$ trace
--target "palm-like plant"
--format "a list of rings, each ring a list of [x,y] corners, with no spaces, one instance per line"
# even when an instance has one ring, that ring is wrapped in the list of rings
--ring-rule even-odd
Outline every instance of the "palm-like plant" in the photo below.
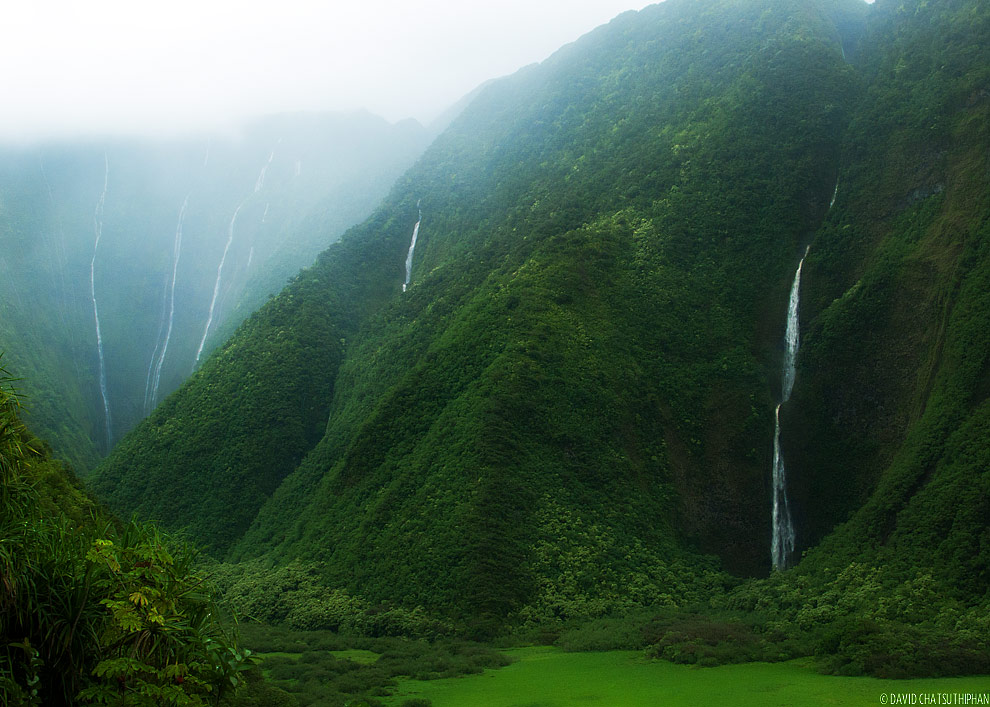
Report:
[[[163,535],[154,524],[133,522],[122,525],[94,511],[88,522],[77,524],[60,511],[43,510],[36,482],[57,467],[19,419],[20,402],[6,371],[0,366],[0,695],[13,705],[53,705],[87,703],[139,705],[180,705],[219,704],[224,695],[242,684],[242,673],[252,665],[249,651],[241,651],[219,620],[211,594],[195,567],[196,549]]]

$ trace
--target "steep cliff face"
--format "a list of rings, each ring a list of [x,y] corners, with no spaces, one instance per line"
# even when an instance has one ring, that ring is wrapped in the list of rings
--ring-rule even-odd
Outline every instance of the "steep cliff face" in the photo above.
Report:
[[[986,439],[988,351],[987,244],[990,197],[988,55],[989,14],[977,3],[887,5],[880,3],[861,52],[865,94],[845,134],[838,202],[812,245],[807,290],[809,321],[796,394],[788,412],[788,451],[795,459],[794,491],[803,529],[802,548],[814,547],[838,522],[852,519],[825,547],[842,549],[841,556],[933,568],[968,587],[987,586]]]
[[[186,528],[220,558],[319,561],[326,581],[367,598],[422,606],[488,627],[513,614],[537,619],[696,599],[720,581],[718,565],[740,575],[770,570],[772,442],[789,297],[799,259],[808,252],[802,284],[801,345],[793,397],[781,409],[782,442],[799,551],[818,544],[839,522],[853,518],[820,552],[869,557],[879,542],[921,560],[938,524],[908,525],[931,505],[945,502],[980,464],[980,430],[985,421],[986,311],[986,12],[975,2],[865,8],[857,2],[669,1],[602,26],[542,64],[486,86],[396,186],[372,218],[349,233],[260,311],[99,468],[95,487],[115,506]],[[985,546],[985,507],[971,489],[944,556]]]

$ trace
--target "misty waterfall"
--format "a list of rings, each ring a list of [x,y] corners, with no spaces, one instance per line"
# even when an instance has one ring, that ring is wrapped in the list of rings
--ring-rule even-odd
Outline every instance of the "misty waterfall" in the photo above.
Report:
[[[222,274],[226,259],[234,237],[234,228],[238,214],[248,199],[246,198],[239,204],[235,210],[228,227],[228,237],[217,271],[217,275],[209,308],[204,332],[197,350],[194,365],[199,362],[203,350],[212,324],[216,303],[220,289],[222,280]]]
[[[102,236],[105,201],[108,187],[109,169],[108,157],[105,152],[104,156],[105,166],[105,173],[103,189],[98,201],[94,214],[94,227],[95,239],[90,272],[91,297],[93,306],[99,363],[99,382],[105,416],[107,452],[112,446],[112,433],[111,416],[108,395],[106,370],[95,284],[95,265],[99,244]]]
[[[267,170],[271,163],[274,157],[274,149],[270,154],[267,162],[261,170],[255,184],[254,193],[258,193],[263,188]]]
[[[775,410],[775,422],[772,479],[773,504],[772,509],[772,539],[771,548],[772,564],[775,569],[784,569],[795,546],[795,532],[789,507],[786,488],[786,470],[780,446],[780,407],[790,399],[795,379],[796,365],[796,358],[799,346],[799,322],[798,318],[800,283],[803,264],[810,246],[806,250],[798,265],[790,292],[785,335],[786,347],[782,376],[781,398]]]
[[[410,282],[413,257],[419,230],[422,218],[422,212],[420,208],[420,202],[418,199],[417,203],[418,215],[418,219],[414,226],[410,244],[405,262],[405,278],[402,289],[405,293]]]
[[[169,307],[167,325],[163,341],[160,337],[152,358],[152,363],[149,369],[149,379],[146,385],[146,395],[145,404],[146,412],[150,412],[156,406],[162,369],[173,327],[175,308],[175,288],[177,276],[177,268],[181,251],[182,239],[182,229],[189,197],[187,194],[180,209],[173,248],[172,274],[169,292]]]
[[[226,259],[234,238],[234,228],[239,212],[248,201],[263,188],[267,171],[273,160],[275,153],[273,149],[267,161],[261,169],[255,183],[253,193],[240,202],[235,210],[228,227],[228,237],[218,268],[213,293],[208,312],[207,320],[201,340],[195,357],[194,366],[199,362],[212,324],[215,308],[221,285],[223,271]],[[276,145],[282,141],[280,137]],[[267,214],[267,204],[265,213]]]

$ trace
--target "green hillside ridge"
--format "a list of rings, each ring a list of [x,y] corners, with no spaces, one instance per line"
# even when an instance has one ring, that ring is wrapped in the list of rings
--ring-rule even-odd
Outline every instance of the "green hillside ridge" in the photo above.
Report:
[[[988,10],[976,1],[901,2],[670,1],[619,17],[537,65],[487,85],[403,178],[369,221],[355,228],[258,312],[99,467],[93,487],[119,513],[135,511],[187,532],[220,559],[284,566],[297,560],[317,569],[326,585],[368,601],[418,608],[482,635],[517,626],[711,602],[717,609],[765,612],[756,625],[764,646],[790,631],[807,642],[777,650],[776,659],[815,650],[841,656],[834,669],[889,674],[919,671],[899,658],[867,665],[855,651],[877,656],[899,639],[912,646],[936,634],[959,660],[931,655],[949,671],[980,670],[987,645],[958,632],[985,608],[990,568],[987,494],[988,138]],[[725,594],[736,576],[765,576],[770,569],[770,471],[787,299],[796,264],[809,244],[802,298],[802,346],[794,396],[782,411],[784,454],[803,562]],[[422,216],[409,291],[400,286],[418,203]],[[928,590],[948,593],[950,603],[926,602]]]
[[[193,564],[196,554],[192,547],[168,537],[149,524],[122,523],[108,514],[82,489],[79,480],[51,455],[50,450],[22,423],[20,399],[5,368],[0,365],[0,699],[5,705],[150,704],[202,704],[205,697],[213,704],[236,705],[246,690],[249,654],[238,647],[228,627],[221,624],[209,585]]]

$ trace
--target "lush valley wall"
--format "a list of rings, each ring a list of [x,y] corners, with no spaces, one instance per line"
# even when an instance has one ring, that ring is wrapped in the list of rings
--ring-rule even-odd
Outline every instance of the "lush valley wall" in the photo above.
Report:
[[[794,459],[794,494],[803,529],[801,547],[814,547],[841,521],[850,521],[819,550],[849,560],[889,563],[896,574],[932,570],[949,590],[967,595],[985,591],[988,574],[987,436],[988,316],[988,216],[990,212],[990,93],[989,12],[977,3],[895,6],[879,3],[872,28],[863,38],[864,95],[846,132],[837,203],[812,245],[806,294],[808,322],[798,384],[787,418],[786,453]]]
[[[799,550],[814,549],[789,577],[859,561],[948,570],[964,603],[986,592],[987,149],[987,12],[978,2],[886,2],[672,1],[624,15],[537,65],[486,86],[398,183],[370,220],[352,230],[249,320],[99,468],[93,485],[112,506],[183,528],[221,559],[311,563],[329,584],[370,600],[425,607],[488,632],[510,617],[537,621],[691,602],[728,582],[721,569],[740,576],[770,571],[771,462],[788,296],[797,263],[810,245],[802,291],[801,344],[795,393],[780,415]],[[410,285],[404,292],[405,263],[418,222]]]

